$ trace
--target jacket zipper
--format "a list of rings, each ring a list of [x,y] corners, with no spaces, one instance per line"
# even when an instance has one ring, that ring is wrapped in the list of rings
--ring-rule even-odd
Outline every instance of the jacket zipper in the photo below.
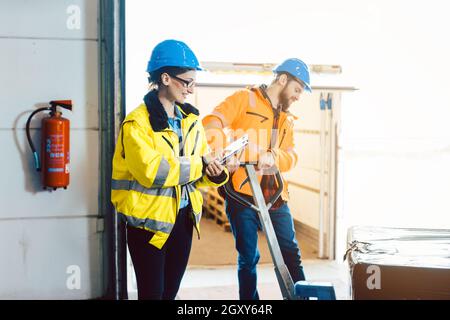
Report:
[[[184,149],[187,138],[189,134],[195,126],[197,122],[197,120],[190,125],[190,126],[185,136],[184,135],[183,143],[180,150],[180,156],[184,155]],[[200,239],[200,233],[197,227],[195,216],[195,214],[191,208],[191,218],[194,220],[193,223],[196,230],[197,231],[198,239]],[[194,149],[193,150],[191,155],[193,155],[197,144],[198,136],[199,132],[197,130],[197,135],[195,139]],[[183,186],[181,186],[180,191],[180,202],[183,189]],[[191,201],[189,191],[186,190],[190,203]]]
[[[196,135],[195,140],[194,147],[192,152],[191,155],[194,155],[198,141],[199,137],[199,133],[198,129]]]
[[[188,130],[183,140],[183,144],[180,150],[180,155],[184,154],[183,153],[185,144],[187,140],[187,138],[189,134],[195,126],[197,122],[197,120],[195,120],[191,125]]]
[[[199,240],[200,238],[200,233],[197,227],[196,219],[194,211],[193,211],[191,207],[191,219],[193,219],[194,229],[195,227],[197,234]],[[184,150],[185,143],[189,134],[195,126],[197,122],[197,120],[192,123],[187,132],[184,139],[182,149],[180,150]],[[199,132],[197,129],[194,146],[191,155],[195,155],[194,154],[197,144],[199,136]],[[189,193],[190,192],[186,190],[189,200],[190,201],[191,201]]]
[[[283,134],[279,144],[279,149],[281,146],[283,141],[286,134],[286,128],[283,129]]]

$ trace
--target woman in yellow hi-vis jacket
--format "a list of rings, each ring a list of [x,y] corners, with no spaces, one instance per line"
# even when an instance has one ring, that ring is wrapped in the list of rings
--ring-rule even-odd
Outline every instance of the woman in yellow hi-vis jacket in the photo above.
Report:
[[[112,188],[111,198],[118,214],[126,220],[128,245],[136,275],[139,299],[174,299],[187,266],[192,240],[193,226],[200,237],[199,225],[203,199],[198,187],[207,186],[220,186],[228,180],[228,173],[217,159],[209,157],[205,133],[200,120],[198,110],[184,101],[188,95],[193,93],[197,70],[202,70],[194,53],[184,42],[173,40],[167,40],[158,44],[153,50],[147,69],[150,76],[151,89],[144,98],[144,102],[129,114],[122,123],[113,159]]]

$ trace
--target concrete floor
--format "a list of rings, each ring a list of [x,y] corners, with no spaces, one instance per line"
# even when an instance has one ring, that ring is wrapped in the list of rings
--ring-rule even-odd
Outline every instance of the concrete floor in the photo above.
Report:
[[[236,266],[216,266],[214,267],[188,267],[183,279],[181,285],[178,295],[180,300],[238,300],[239,297],[238,292],[237,273]],[[303,260],[304,268],[308,281],[315,282],[331,282],[335,289],[337,300],[350,300],[348,279],[349,275],[346,263],[324,260]],[[258,289],[261,300],[280,300],[282,298],[278,284],[272,264],[264,264],[258,266]],[[137,295],[136,289],[129,287],[129,299],[136,299]]]
[[[231,232],[226,232],[211,219],[202,219],[201,241],[197,239],[196,233],[194,231],[193,244],[188,267],[182,281],[178,295],[181,300],[235,300],[239,299],[236,263],[237,255],[234,245],[234,239]],[[301,235],[297,234],[297,238],[302,252],[302,260],[307,280],[314,282],[331,282],[334,286],[337,299],[349,299],[349,287],[348,283],[349,277],[347,263],[316,259],[317,253],[308,242],[303,239]],[[273,300],[282,299],[266,240],[262,231],[258,240],[261,257],[258,267],[258,289],[261,300]],[[132,266],[129,259],[128,275],[129,299],[137,299],[136,283]]]
[[[237,300],[239,297],[238,292],[237,271],[235,266],[222,266],[218,267],[198,267],[188,268],[183,279],[179,293],[179,298],[183,300]],[[341,300],[345,300],[349,299],[348,273],[346,264],[324,260],[303,260],[304,270],[309,282],[331,282],[335,289],[337,299]],[[272,264],[258,265],[258,289],[261,300],[277,300],[282,298],[274,270]]]

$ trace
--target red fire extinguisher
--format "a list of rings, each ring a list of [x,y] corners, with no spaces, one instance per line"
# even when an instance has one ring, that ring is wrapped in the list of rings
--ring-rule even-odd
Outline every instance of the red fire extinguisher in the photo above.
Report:
[[[43,188],[53,188],[53,190],[60,188],[66,189],[69,184],[70,140],[70,121],[62,117],[62,113],[57,108],[58,106],[71,111],[72,109],[72,100],[57,100],[49,102],[49,107],[40,108],[31,113],[27,121],[26,126],[27,139],[33,153],[36,170],[41,173]],[[50,111],[47,117],[43,118],[41,124],[41,158],[38,154],[31,139],[30,132],[30,125],[32,117],[40,111]]]

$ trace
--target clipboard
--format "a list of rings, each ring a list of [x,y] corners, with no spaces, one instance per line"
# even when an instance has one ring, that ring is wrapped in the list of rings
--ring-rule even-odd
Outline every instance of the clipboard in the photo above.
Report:
[[[223,164],[231,157],[238,152],[244,149],[248,144],[248,135],[246,134],[240,138],[228,145],[224,150],[225,156],[221,159],[220,163]]]

